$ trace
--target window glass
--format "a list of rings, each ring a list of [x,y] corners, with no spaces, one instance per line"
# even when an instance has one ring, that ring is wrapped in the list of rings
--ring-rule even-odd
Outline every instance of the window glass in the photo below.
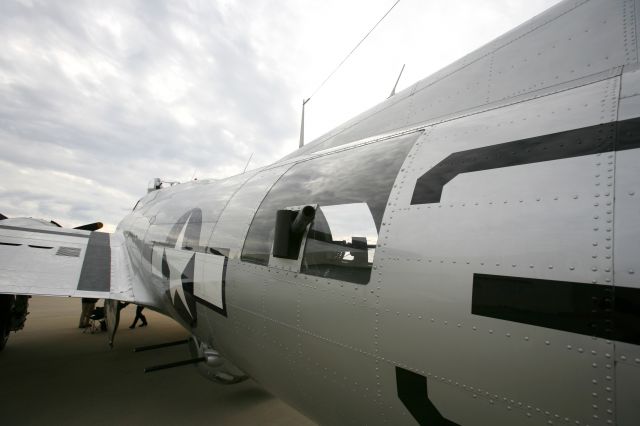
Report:
[[[359,147],[316,158],[296,164],[274,185],[261,204],[249,229],[242,253],[242,260],[264,265],[268,264],[273,240],[276,211],[288,207],[309,204],[319,204],[320,208],[312,225],[310,239],[311,246],[305,250],[303,261],[303,272],[315,275],[330,277],[363,283],[368,282],[375,245],[389,194],[398,172],[409,150],[419,134],[411,134],[394,139]],[[334,258],[329,264],[321,256],[327,257],[331,246]]]

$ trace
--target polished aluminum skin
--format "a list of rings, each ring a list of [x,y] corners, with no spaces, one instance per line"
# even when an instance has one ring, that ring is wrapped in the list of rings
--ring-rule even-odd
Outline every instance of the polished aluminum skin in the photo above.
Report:
[[[411,204],[418,178],[455,153],[612,123],[640,118],[640,75],[637,38],[640,0],[568,0],[561,3],[432,76],[413,85],[272,165],[223,180],[189,182],[149,193],[122,222],[112,240],[123,241],[122,255],[111,255],[130,270],[125,280],[134,300],[173,316],[194,334],[202,351],[215,350],[226,360],[230,376],[246,374],[320,424],[417,424],[419,418],[400,399],[399,369],[426,378],[432,424],[493,425],[640,425],[640,347],[632,342],[484,316],[472,313],[475,275],[525,278],[540,282],[577,283],[590,288],[640,290],[640,149],[608,150],[546,161],[460,173],[443,185],[439,202]],[[298,260],[275,258],[269,252],[273,238],[270,218],[276,209],[298,208],[306,204],[317,207],[316,219],[305,234]],[[376,219],[376,196],[385,195],[380,217]],[[311,171],[326,163],[336,170],[330,174]],[[366,161],[355,161],[359,153],[380,152]],[[553,292],[538,301],[543,308],[552,303]],[[194,267],[192,287],[181,277]],[[364,167],[372,161],[381,161],[375,172]],[[637,327],[638,315],[627,320]]]

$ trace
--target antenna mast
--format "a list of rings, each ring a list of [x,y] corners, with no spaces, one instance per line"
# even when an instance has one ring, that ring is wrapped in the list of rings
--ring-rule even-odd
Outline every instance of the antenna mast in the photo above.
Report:
[[[243,175],[245,173],[249,165],[253,155],[255,154],[252,152],[247,162],[243,171]]]
[[[336,67],[322,82],[308,98],[302,102],[302,115],[299,148],[301,148],[304,144],[304,119],[305,105],[327,82],[342,66],[352,55],[358,48],[378,26],[389,14],[401,0],[396,0],[393,4],[387,11],[365,35]]]
[[[400,79],[403,72],[406,64],[403,64],[397,79],[393,88],[390,94],[387,99],[395,95],[395,92]]]
[[[300,131],[299,148],[303,147],[304,145],[304,132],[305,112],[305,107],[306,103],[312,98],[307,98],[305,101],[303,98],[302,105],[302,110],[301,127]]]

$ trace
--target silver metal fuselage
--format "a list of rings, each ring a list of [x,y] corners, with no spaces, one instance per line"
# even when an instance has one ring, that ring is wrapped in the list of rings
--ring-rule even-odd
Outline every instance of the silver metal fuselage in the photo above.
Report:
[[[441,417],[460,425],[568,424],[577,425],[640,425],[640,339],[635,291],[640,289],[640,148],[634,135],[640,111],[637,23],[640,1],[565,1],[434,75],[419,82],[271,166],[222,180],[188,182],[148,194],[121,223],[135,280],[148,291],[142,300],[179,320],[198,338],[281,398],[322,424],[414,424],[420,420],[402,398],[404,382],[425,377],[430,405],[422,415]],[[310,191],[323,180],[297,177],[317,163],[354,177],[341,180],[347,188],[375,188],[378,173],[358,174],[366,165],[350,156],[373,150],[389,153],[388,163],[397,164],[380,219],[376,224],[377,241],[366,250],[373,255],[364,279],[338,279],[330,266],[325,274],[306,263],[304,241],[297,261],[268,256],[266,262],[256,261],[245,246],[254,218],[266,204],[295,198],[297,191]],[[195,321],[189,321],[175,305],[180,296],[171,290],[171,281],[195,252],[195,279],[206,276],[208,256],[225,257],[219,293],[213,306],[198,302],[187,307]],[[349,201],[329,202],[310,199],[279,205],[279,210],[312,203],[321,207],[363,203],[351,194]],[[632,308],[622,309],[628,294]],[[300,189],[285,183],[300,181]],[[583,297],[593,302],[584,308]]]

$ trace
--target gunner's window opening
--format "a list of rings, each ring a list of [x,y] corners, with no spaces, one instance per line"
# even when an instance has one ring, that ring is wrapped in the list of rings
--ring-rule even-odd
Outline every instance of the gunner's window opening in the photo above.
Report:
[[[368,205],[365,202],[326,206],[320,206],[308,235],[301,269],[302,273],[364,284],[368,283],[378,237],[378,232]]]
[[[383,214],[395,179],[408,152],[420,133],[414,133],[393,139],[330,154],[296,164],[276,182],[263,201],[255,215],[246,238],[241,257],[243,261],[264,265],[268,264],[274,237],[275,220],[277,211],[288,206],[315,204],[319,205],[318,214],[311,226],[302,260],[301,273],[366,284],[369,280]]]

